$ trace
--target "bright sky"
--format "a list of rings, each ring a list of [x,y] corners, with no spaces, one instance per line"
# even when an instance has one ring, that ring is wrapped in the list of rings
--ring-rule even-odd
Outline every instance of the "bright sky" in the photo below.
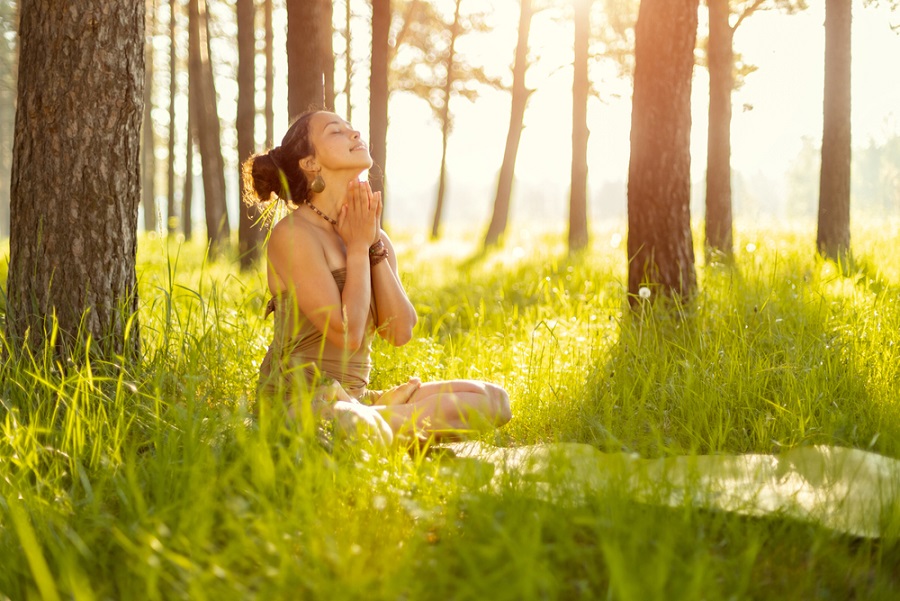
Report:
[[[784,175],[807,137],[817,145],[821,141],[824,40],[824,2],[812,1],[808,10],[795,15],[763,11],[746,20],[736,34],[734,49],[759,68],[733,96],[732,159],[733,168],[753,180],[766,179],[772,202],[783,202],[787,192]],[[513,193],[512,216],[518,222],[565,223],[567,211],[571,145],[571,23],[567,20],[553,20],[548,10],[534,17],[530,46],[543,59],[529,72],[528,85],[537,89],[528,106],[517,165],[517,183]],[[487,226],[508,126],[510,98],[506,92],[486,91],[475,104],[459,99],[451,104],[457,123],[449,142],[446,221]],[[853,47],[853,146],[864,146],[900,135],[900,71],[888,67],[900,53],[900,32],[894,33],[889,25],[900,23],[900,14],[862,5],[861,0],[854,0]],[[435,200],[441,147],[438,126],[425,102],[403,93],[391,97],[387,168],[388,188],[386,218],[399,225],[429,228]],[[589,105],[589,193],[592,219],[624,220],[631,96],[630,82],[610,78],[594,84],[604,92],[604,100],[592,98]],[[461,49],[495,73],[508,75],[513,58],[518,14],[517,0],[493,1],[495,29],[489,36],[465,41]],[[368,2],[352,0],[356,17],[353,55],[359,60],[353,86],[353,124],[363,132],[368,132]],[[692,148],[693,180],[702,184],[705,164],[708,77],[704,68],[695,68]],[[276,143],[287,127],[284,68],[276,71],[276,133]],[[284,47],[284,32],[276,29],[276,49]],[[335,20],[343,18],[343,2],[335,2]],[[346,114],[346,99],[338,97],[337,111]],[[231,95],[227,81],[219,90],[222,99]]]
[[[735,46],[747,62],[760,67],[733,96],[733,168],[752,178],[761,172],[781,186],[770,193],[785,196],[784,174],[799,151],[805,136],[821,144],[824,37],[824,2],[811,2],[809,10],[793,15],[762,11],[744,22],[736,35]],[[551,67],[536,67],[528,84],[538,89],[530,101],[517,166],[518,187],[514,191],[513,210],[522,220],[565,221],[567,212],[571,135],[571,67],[548,73],[550,68],[571,61],[571,26],[537,15],[532,32],[532,46]],[[450,179],[447,215],[449,220],[488,219],[508,124],[509,96],[501,93],[487,93],[475,105],[461,99],[455,105],[457,128],[450,139],[449,162]],[[854,2],[853,49],[853,134],[856,147],[900,135],[900,71],[884,68],[900,54],[900,35],[891,30],[892,15],[884,9],[863,8],[860,1]],[[428,225],[433,206],[441,141],[423,102],[398,95],[393,97],[388,168],[393,220]],[[622,218],[625,209],[624,184],[628,173],[631,88],[629,82],[613,81],[598,84],[601,90],[620,94],[620,98],[592,99],[589,106],[590,138],[589,150],[590,192],[593,218]],[[695,68],[692,155],[693,181],[702,182],[705,173],[708,77],[705,69]],[[495,2],[504,30],[498,31],[478,54],[496,62],[499,70],[512,63],[517,2]],[[900,15],[893,15],[893,23],[900,23]]]

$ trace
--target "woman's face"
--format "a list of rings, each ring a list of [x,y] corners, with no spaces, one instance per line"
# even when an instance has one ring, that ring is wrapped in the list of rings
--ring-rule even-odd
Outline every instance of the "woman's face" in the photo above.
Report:
[[[323,169],[336,170],[358,169],[362,171],[371,167],[373,162],[367,146],[361,139],[359,132],[353,129],[349,123],[334,113],[326,112],[320,112],[313,115],[309,124],[310,138],[316,153],[315,159]]]

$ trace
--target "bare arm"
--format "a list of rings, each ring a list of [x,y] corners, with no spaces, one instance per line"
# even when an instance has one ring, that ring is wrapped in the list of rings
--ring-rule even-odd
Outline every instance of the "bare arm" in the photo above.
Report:
[[[412,336],[412,331],[417,321],[417,316],[414,308],[407,296],[398,276],[396,257],[393,246],[388,236],[382,230],[381,237],[389,253],[387,260],[382,261],[371,268],[374,293],[377,312],[377,320],[378,332],[380,336],[395,345],[400,346],[408,342]]]
[[[335,282],[321,249],[309,236],[297,231],[296,227],[277,229],[271,235],[268,246],[268,259],[285,289],[296,301],[299,311],[334,345],[352,351],[357,350],[364,340],[366,323],[371,299],[370,277],[367,247],[352,251],[348,249],[346,280],[342,293]]]
[[[286,290],[295,297],[299,309],[332,344],[350,351],[358,349],[365,339],[372,287],[368,248],[378,234],[377,219],[380,209],[380,202],[369,202],[365,190],[355,181],[348,190],[348,201],[341,209],[337,229],[346,246],[346,278],[342,293],[338,288],[329,269],[320,244],[299,224],[295,223],[275,228],[269,242],[268,256],[274,270]]]

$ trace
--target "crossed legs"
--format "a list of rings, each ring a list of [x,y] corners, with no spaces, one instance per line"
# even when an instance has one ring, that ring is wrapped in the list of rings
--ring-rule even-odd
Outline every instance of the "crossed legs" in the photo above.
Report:
[[[457,380],[421,383],[416,378],[408,383],[386,392],[373,407],[387,422],[394,434],[444,437],[458,435],[460,431],[485,430],[502,426],[511,419],[511,413],[509,396],[504,389],[494,384],[471,380]]]

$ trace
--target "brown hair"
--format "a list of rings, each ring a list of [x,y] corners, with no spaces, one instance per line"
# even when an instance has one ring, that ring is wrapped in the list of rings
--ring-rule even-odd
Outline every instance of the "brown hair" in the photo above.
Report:
[[[273,195],[295,206],[303,203],[309,196],[309,180],[298,164],[300,160],[315,154],[315,149],[310,139],[310,118],[321,110],[311,109],[302,114],[292,123],[279,146],[264,153],[260,153],[250,157],[242,164],[243,200],[248,205],[266,205],[274,200]]]

